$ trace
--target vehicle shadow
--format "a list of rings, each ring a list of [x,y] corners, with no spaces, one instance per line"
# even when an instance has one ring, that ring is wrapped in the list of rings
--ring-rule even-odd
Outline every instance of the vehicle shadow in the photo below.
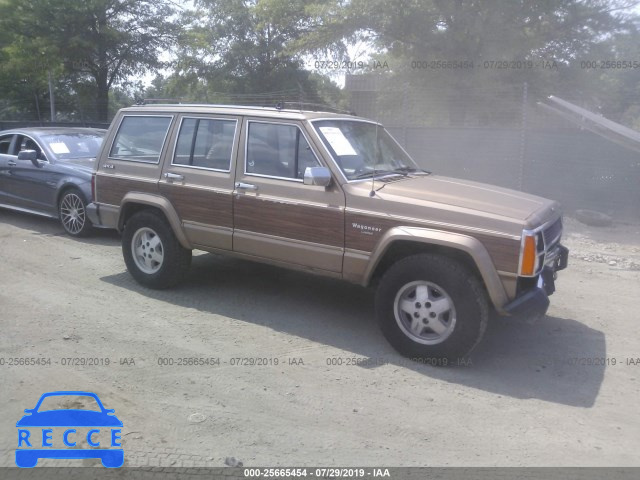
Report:
[[[386,363],[409,369],[432,378],[518,399],[537,399],[565,405],[588,408],[594,405],[604,376],[605,365],[583,365],[581,359],[597,359],[606,357],[606,345],[604,333],[590,328],[572,319],[546,316],[534,325],[507,319],[497,319],[491,322],[483,341],[468,359],[454,366],[438,367],[413,362],[397,354],[380,333],[374,320],[373,291],[340,281],[241,260],[207,254],[194,257],[191,271],[186,284],[177,290],[159,291],[144,288],[135,283],[127,272],[102,278],[105,282],[134,291],[146,297],[259,325],[347,351],[348,355],[370,358],[361,368],[375,368]]]
[[[49,237],[65,237],[72,240],[90,244],[101,245],[112,245],[120,242],[120,235],[116,230],[97,228],[93,229],[89,236],[85,237],[72,237],[65,232],[57,219],[13,211],[0,208],[0,223],[4,223],[24,230],[30,232],[34,235]]]

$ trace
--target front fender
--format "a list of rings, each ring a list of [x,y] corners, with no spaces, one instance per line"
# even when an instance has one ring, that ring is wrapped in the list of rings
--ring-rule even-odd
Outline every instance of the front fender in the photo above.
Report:
[[[364,284],[368,285],[378,265],[391,245],[398,241],[406,241],[431,245],[436,245],[454,249],[468,254],[477,267],[493,304],[499,313],[504,313],[503,306],[507,304],[509,300],[489,253],[481,242],[475,238],[467,235],[425,228],[400,226],[389,229],[380,240],[371,255],[370,260],[364,274]]]
[[[86,198],[85,198],[89,203],[91,200],[91,178],[87,179],[76,177],[71,176],[67,176],[60,179],[57,183],[56,187],[57,195],[58,200],[61,196],[61,192],[70,188],[76,188],[82,191]]]

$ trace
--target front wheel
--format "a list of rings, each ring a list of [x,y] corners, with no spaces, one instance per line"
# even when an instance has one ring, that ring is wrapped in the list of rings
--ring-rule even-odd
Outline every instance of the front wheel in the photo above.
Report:
[[[171,228],[160,214],[149,209],[135,214],[127,221],[122,238],[123,255],[127,268],[133,277],[141,284],[150,288],[161,289],[172,287],[182,281],[186,275],[190,266],[192,255],[191,251],[181,246]]]
[[[59,200],[58,207],[58,211],[61,224],[67,234],[76,237],[83,237],[88,235],[92,229],[92,225],[86,214],[86,209],[87,203],[82,193],[77,188],[72,188],[63,192]]]
[[[390,267],[382,278],[376,294],[376,315],[383,334],[395,349],[404,356],[438,365],[447,365],[465,357],[481,340],[488,322],[488,303],[485,291],[476,277],[460,263],[444,256],[429,254],[419,254],[402,259]]]

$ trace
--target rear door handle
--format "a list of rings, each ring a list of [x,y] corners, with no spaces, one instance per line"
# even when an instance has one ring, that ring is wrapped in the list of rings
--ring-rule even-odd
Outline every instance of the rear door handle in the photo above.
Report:
[[[241,182],[237,182],[235,185],[236,189],[251,190],[258,190],[258,186],[257,186],[253,184],[245,183]]]
[[[8,166],[16,166],[17,164],[16,162],[12,161],[8,161]]]
[[[164,174],[164,175],[167,180],[173,180],[182,181],[184,180],[184,176],[182,175],[169,172],[167,173]]]

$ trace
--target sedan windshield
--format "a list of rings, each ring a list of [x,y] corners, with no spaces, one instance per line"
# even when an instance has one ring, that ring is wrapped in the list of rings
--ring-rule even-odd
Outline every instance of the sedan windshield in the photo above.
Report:
[[[91,158],[95,158],[102,143],[102,136],[96,134],[82,133],[70,133],[68,134],[45,135],[41,137],[44,142],[58,159]]]
[[[354,180],[384,175],[401,175],[405,176],[409,173],[421,171],[415,163],[386,130],[379,125],[367,122],[346,120],[323,120],[312,123],[320,137],[347,179]]]

